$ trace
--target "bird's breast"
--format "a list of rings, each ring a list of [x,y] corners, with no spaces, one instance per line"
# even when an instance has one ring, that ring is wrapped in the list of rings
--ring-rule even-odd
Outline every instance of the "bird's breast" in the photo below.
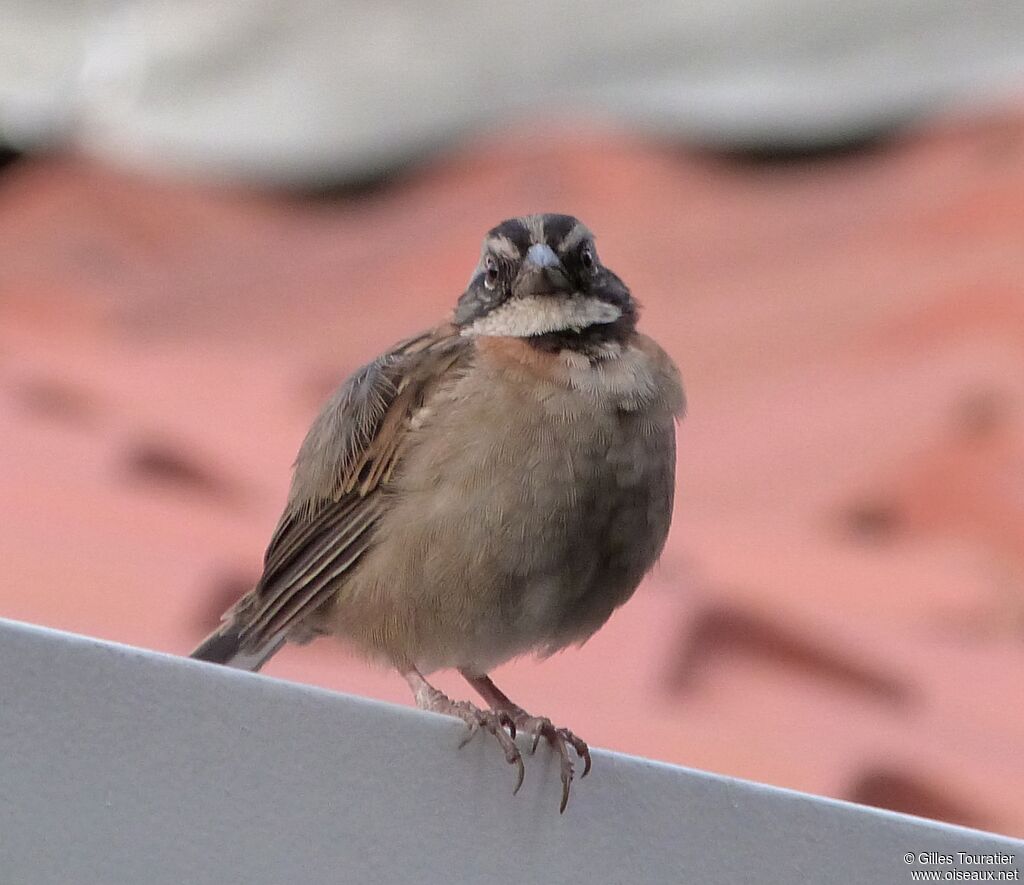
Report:
[[[496,341],[480,351],[471,368],[414,415],[408,447],[389,494],[391,503],[363,579],[363,590],[392,608],[389,618],[404,622],[403,639],[421,666],[466,666],[480,669],[530,650],[549,651],[590,636],[631,593],[660,553],[670,522],[674,476],[674,416],[681,395],[673,366],[664,367],[640,348],[595,366],[572,355],[531,354]]]

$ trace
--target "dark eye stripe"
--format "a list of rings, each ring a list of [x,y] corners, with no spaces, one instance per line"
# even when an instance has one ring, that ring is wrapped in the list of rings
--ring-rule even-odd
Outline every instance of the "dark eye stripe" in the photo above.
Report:
[[[531,239],[529,231],[523,222],[517,218],[504,221],[489,232],[488,236],[495,236],[504,237],[514,244],[519,251],[521,256],[525,255],[531,244]]]

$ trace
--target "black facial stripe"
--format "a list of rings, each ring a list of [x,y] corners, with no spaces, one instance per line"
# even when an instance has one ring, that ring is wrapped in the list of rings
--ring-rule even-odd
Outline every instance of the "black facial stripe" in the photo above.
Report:
[[[635,312],[630,312],[612,323],[593,325],[577,332],[569,331],[553,332],[530,337],[524,340],[534,348],[543,352],[556,353],[566,350],[574,351],[590,358],[592,362],[599,359],[603,347],[610,343],[624,344],[629,341],[635,332],[636,320]]]
[[[489,231],[489,236],[503,236],[513,243],[519,251],[521,256],[525,255],[531,244],[530,232],[519,219],[508,219]]]
[[[475,275],[467,289],[458,300],[454,314],[454,320],[456,324],[463,325],[485,314],[504,299],[503,288],[500,284],[491,290],[485,285],[486,270]]]
[[[579,223],[574,216],[559,214],[546,214],[544,218],[544,230],[546,243],[557,253],[562,243],[566,238]]]

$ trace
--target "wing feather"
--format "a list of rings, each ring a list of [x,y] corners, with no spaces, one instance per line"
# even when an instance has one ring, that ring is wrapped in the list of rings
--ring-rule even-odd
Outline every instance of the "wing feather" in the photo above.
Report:
[[[324,605],[372,545],[374,532],[386,508],[386,498],[381,494],[399,464],[413,415],[445,378],[467,357],[470,345],[453,326],[443,326],[402,343],[352,375],[332,397],[310,429],[298,455],[287,507],[269,544],[264,561],[264,573],[254,589],[225,616],[239,636],[240,650],[250,653],[277,641]]]

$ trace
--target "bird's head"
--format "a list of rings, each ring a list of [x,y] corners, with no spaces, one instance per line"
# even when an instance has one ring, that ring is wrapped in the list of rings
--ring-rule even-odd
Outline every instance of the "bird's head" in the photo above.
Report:
[[[480,260],[465,292],[459,300],[453,317],[465,335],[527,338],[540,345],[572,347],[574,340],[619,339],[634,331],[637,308],[626,285],[611,271],[603,266],[596,252],[593,236],[585,225],[570,215],[540,214],[506,220],[489,231],[484,240]]]

